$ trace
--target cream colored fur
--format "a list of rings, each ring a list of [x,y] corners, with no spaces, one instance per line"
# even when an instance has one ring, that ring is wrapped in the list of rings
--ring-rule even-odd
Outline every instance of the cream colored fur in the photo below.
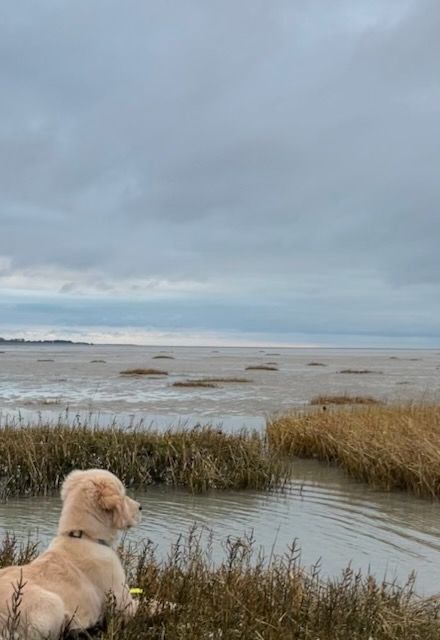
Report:
[[[113,594],[116,607],[128,617],[134,615],[138,604],[130,595],[123,568],[118,556],[111,545],[115,542],[118,531],[135,525],[139,521],[140,504],[125,495],[124,487],[117,477],[105,470],[94,469],[85,471],[73,471],[66,478],[61,490],[63,505],[57,534],[46,551],[27,565],[8,567],[0,570],[0,638],[9,638],[8,626],[14,593],[20,580],[23,584],[18,630],[13,637],[28,640],[56,640],[67,623],[73,629],[87,629],[97,624],[101,619],[109,593]],[[82,538],[71,537],[67,534],[72,531],[83,531]],[[98,541],[105,541],[108,546]]]

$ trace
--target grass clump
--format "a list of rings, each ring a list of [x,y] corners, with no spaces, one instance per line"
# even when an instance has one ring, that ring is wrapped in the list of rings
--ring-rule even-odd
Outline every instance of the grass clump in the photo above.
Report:
[[[354,573],[349,567],[334,579],[323,579],[316,567],[307,572],[301,564],[298,552],[294,545],[282,556],[267,560],[254,552],[254,541],[249,538],[228,538],[223,559],[217,564],[213,562],[208,545],[203,545],[198,530],[193,530],[185,541],[182,537],[172,547],[166,560],[159,562],[151,543],[140,547],[126,546],[119,549],[131,585],[136,585],[144,591],[134,618],[126,622],[108,606],[103,625],[90,631],[89,637],[99,640],[157,640],[161,639],[184,640],[235,640],[373,640],[437,640],[440,636],[440,605],[437,599],[423,600],[414,596],[412,579],[403,587],[379,582],[373,576]],[[152,613],[151,600],[161,603],[176,603],[174,608],[164,605],[158,613]],[[8,549],[7,560],[9,564],[11,553]],[[19,562],[18,549],[14,561]],[[3,560],[0,554],[0,567]]]
[[[209,427],[201,427],[190,430],[171,430],[164,432],[137,429],[130,431],[114,428],[92,428],[88,426],[59,426],[4,426],[0,428],[0,499],[12,496],[47,494],[57,489],[65,476],[73,469],[102,468],[111,470],[129,487],[143,487],[155,483],[188,487],[193,493],[213,489],[262,489],[276,486],[288,477],[288,467],[268,450],[263,438],[256,433],[246,432],[228,434]]]
[[[368,405],[372,405],[381,404],[380,401],[370,396],[352,396],[345,394],[341,395],[321,395],[313,397],[310,401],[310,405],[320,405],[335,404],[340,405],[344,404],[350,405],[357,404]]]
[[[321,362],[316,361],[312,361],[308,363],[307,362],[307,366],[318,366],[322,367],[327,366],[326,364]]]
[[[160,375],[167,376],[168,372],[163,370],[151,368],[131,368],[120,371],[120,375],[140,376],[141,375]]]
[[[177,381],[172,384],[173,387],[185,387],[183,388],[191,387],[214,388],[218,388],[218,385],[211,382],[207,380],[186,380],[182,381]]]
[[[183,387],[205,387],[216,388],[219,384],[242,383],[249,383],[253,382],[247,378],[231,377],[211,377],[207,378],[179,381],[175,382],[172,386]]]
[[[278,367],[266,364],[262,365],[251,365],[246,367],[246,370],[259,370],[274,371],[278,371]]]
[[[382,373],[382,372],[375,371],[367,369],[354,369],[348,368],[346,369],[341,370],[337,373],[344,374],[372,374],[377,373],[375,374]]]
[[[267,426],[270,445],[281,453],[303,457],[312,457],[337,463],[354,477],[386,490],[405,490],[419,496],[440,498],[440,405],[398,405],[394,406],[378,405],[366,407],[354,407],[350,409],[315,413],[307,415],[293,414],[276,419]]]
[[[226,383],[224,384],[233,383],[250,383],[253,381],[248,378],[236,377],[213,377],[209,378],[204,379],[209,382],[216,383]]]

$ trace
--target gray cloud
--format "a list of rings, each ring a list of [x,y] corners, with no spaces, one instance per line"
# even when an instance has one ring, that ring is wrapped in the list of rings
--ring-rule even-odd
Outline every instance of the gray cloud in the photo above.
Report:
[[[439,128],[440,88],[438,72],[440,7],[435,0],[378,2],[314,1],[172,2],[93,0],[71,4],[8,3],[0,29],[0,256],[10,260],[7,287],[32,286],[32,273],[53,283],[53,291],[69,295],[94,287],[100,295],[125,288],[127,298],[144,295],[138,280],[201,283],[206,306],[220,296],[224,315],[231,313],[241,331],[254,326],[243,308],[258,310],[263,303],[274,311],[261,313],[258,329],[286,331],[277,314],[291,314],[293,331],[434,334],[438,308],[440,273],[437,240],[440,236]],[[215,314],[206,313],[205,328],[216,325]],[[187,303],[197,305],[199,298],[188,292]],[[67,272],[61,283],[53,275]]]

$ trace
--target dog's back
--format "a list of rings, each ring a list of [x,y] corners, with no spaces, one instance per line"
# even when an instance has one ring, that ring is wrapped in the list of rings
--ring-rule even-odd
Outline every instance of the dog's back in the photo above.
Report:
[[[22,567],[14,566],[0,570],[0,638],[7,640],[42,640],[46,638],[56,640],[65,626],[65,610],[62,598],[57,594],[27,580],[29,564]]]
[[[87,556],[85,545],[95,545],[90,542],[56,538],[49,549],[27,565],[9,567],[0,571],[0,614],[3,620],[0,624],[0,628],[7,629],[17,628],[21,631],[18,637],[28,640],[58,639],[66,624],[75,629],[84,629],[97,623],[102,613],[106,593],[91,577],[81,570],[82,562],[90,563],[90,558],[79,560],[78,556],[82,552]],[[96,571],[91,573],[98,583],[100,574],[108,563],[101,557],[102,567],[97,563]],[[106,549],[110,554],[114,554],[113,550]],[[82,548],[78,548],[78,541]]]

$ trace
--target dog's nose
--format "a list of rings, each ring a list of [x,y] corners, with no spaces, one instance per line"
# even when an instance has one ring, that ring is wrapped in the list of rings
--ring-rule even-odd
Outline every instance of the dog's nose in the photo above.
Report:
[[[142,505],[141,507],[140,503],[138,509],[139,507],[139,511],[143,510],[142,509]]]

